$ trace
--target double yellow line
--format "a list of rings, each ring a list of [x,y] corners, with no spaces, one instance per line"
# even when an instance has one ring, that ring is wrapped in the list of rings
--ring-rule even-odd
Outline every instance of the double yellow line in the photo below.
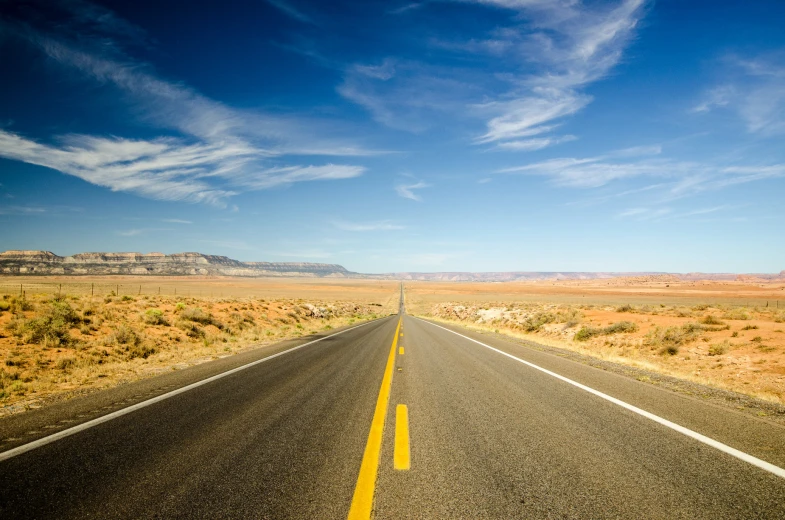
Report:
[[[365,450],[348,517],[349,520],[366,520],[370,518],[372,513],[376,479],[378,471],[384,427],[391,390],[391,385],[395,362],[396,351],[401,325],[400,317],[389,354],[377,401]],[[399,437],[398,428],[396,428],[396,446],[395,461],[396,469],[408,469],[409,464],[408,435],[408,413],[405,406],[399,405],[396,410],[396,422],[404,421],[406,429],[406,442],[405,459],[399,459]],[[399,468],[399,462],[407,466]],[[406,419],[400,419],[402,412]]]

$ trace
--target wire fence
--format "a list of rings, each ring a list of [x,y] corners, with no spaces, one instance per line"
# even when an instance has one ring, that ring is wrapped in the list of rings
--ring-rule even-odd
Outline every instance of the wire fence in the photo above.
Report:
[[[255,295],[246,288],[234,288],[230,287],[218,288],[190,283],[186,284],[127,283],[115,283],[108,282],[74,283],[50,283],[40,282],[18,283],[0,283],[0,295],[15,295],[24,296],[28,295],[75,296],[150,296],[154,295],[192,297],[251,297]],[[259,293],[260,298],[265,295]]]
[[[65,281],[48,282],[39,280],[13,281],[7,279],[0,281],[0,295],[97,296],[148,296],[234,298],[266,298],[283,296],[274,284],[265,284],[258,281],[251,283],[226,280],[184,280],[173,283],[169,280],[151,280],[131,282],[127,280]],[[695,295],[674,296],[613,296],[594,294],[568,296],[564,295],[522,294],[516,296],[505,295],[504,301],[550,301],[574,304],[586,303],[616,305],[626,304],[641,305],[663,304],[687,306],[709,303],[730,307],[753,307],[785,310],[785,294],[780,298],[768,298],[708,295],[704,297]],[[286,296],[291,297],[300,292],[295,288],[288,288]],[[456,302],[463,296],[477,300],[477,295],[456,295]],[[311,292],[303,286],[303,296]],[[485,294],[482,299],[496,297]]]

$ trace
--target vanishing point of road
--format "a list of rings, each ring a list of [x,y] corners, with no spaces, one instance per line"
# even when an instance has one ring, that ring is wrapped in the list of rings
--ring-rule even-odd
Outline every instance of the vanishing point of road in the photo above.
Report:
[[[5,419],[0,424],[0,518],[262,518],[279,519],[410,518],[741,519],[785,517],[785,429],[781,425],[503,340],[401,314],[320,336],[277,344]]]

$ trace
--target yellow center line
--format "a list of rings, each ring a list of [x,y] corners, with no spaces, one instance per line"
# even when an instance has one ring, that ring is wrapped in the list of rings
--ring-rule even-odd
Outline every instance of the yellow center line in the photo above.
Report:
[[[410,470],[410,441],[409,430],[408,409],[406,405],[398,404],[396,408],[395,443],[394,448],[394,470]]]
[[[399,347],[399,355],[404,355],[404,347]]]
[[[399,319],[381,384],[368,438],[363,457],[348,517],[349,520],[363,520],[370,519],[373,507],[373,501],[378,470],[383,433],[390,393],[398,336],[401,325],[401,317]]]

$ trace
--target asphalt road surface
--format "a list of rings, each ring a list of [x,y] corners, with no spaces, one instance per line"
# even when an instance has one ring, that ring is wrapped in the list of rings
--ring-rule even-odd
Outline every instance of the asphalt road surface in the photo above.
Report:
[[[348,518],[425,518],[653,518],[718,519],[785,518],[785,480],[776,470],[785,467],[785,427],[542,352],[451,326],[461,336],[426,321],[403,315],[378,320],[290,351],[308,340],[287,343],[230,358],[0,421],[0,518]],[[115,412],[117,417],[53,441],[29,444]],[[253,362],[258,363],[166,398],[167,393]],[[698,440],[685,431],[711,439],[717,446]],[[147,406],[147,398],[166,397]]]

